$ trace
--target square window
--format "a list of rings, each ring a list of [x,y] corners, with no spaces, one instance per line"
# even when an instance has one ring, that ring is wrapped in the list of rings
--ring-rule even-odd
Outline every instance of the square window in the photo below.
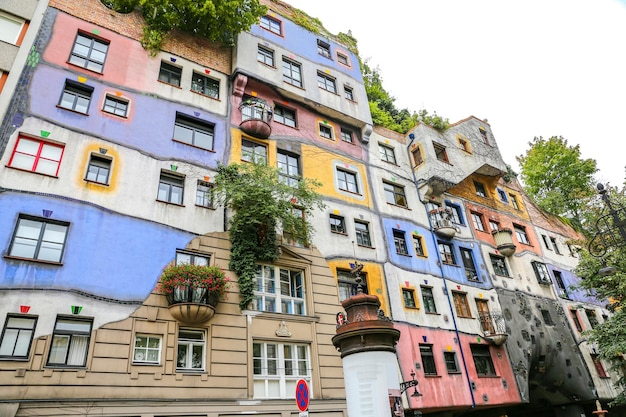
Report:
[[[550,275],[547,267],[544,263],[533,261],[531,263],[537,279],[540,284],[548,285],[552,283],[551,282]]]
[[[557,242],[556,238],[552,237],[551,236],[550,240],[552,244],[553,250],[554,248],[555,253],[560,255],[561,253],[561,252],[557,244]]]
[[[337,59],[337,61],[341,64],[345,66],[349,66],[349,61],[348,56],[343,54],[339,52],[336,53]]]
[[[341,132],[341,140],[348,143],[353,143],[353,132],[350,130],[343,127],[342,126],[340,130]]]
[[[553,250],[552,249],[550,246],[549,241],[547,236],[542,234],[541,236],[545,247],[549,250]]]
[[[404,187],[384,181],[383,180],[383,185],[386,199],[387,203],[396,205],[407,208],[407,204]]]
[[[477,230],[483,232],[485,231],[484,223],[482,214],[475,212],[471,212],[471,216],[474,227]]]
[[[335,233],[346,234],[345,220],[344,217],[333,214],[330,214],[330,230]]]
[[[453,247],[451,244],[439,241],[438,242],[438,246],[440,255],[443,263],[453,265],[457,264],[456,263]]]
[[[555,323],[554,323],[548,310],[542,309],[541,308],[541,313],[545,324],[548,326],[554,326]]]
[[[25,215],[20,215],[18,220],[9,251],[9,256],[20,258],[59,263],[61,262],[62,257],[66,241],[69,223],[31,216]]]
[[[325,57],[331,59],[330,44],[326,42],[319,39],[317,41],[317,49],[319,54]]]
[[[274,121],[292,127],[296,128],[296,113],[294,110],[283,107],[276,105],[274,109]]]
[[[159,183],[157,200],[163,202],[180,205],[182,205],[183,201],[184,181],[184,177],[182,176],[165,171],[161,171],[160,179]]]
[[[351,101],[355,101],[354,96],[354,92],[352,88],[344,85],[344,97],[349,100]]]
[[[6,319],[2,334],[0,338],[0,358],[7,358],[11,359],[24,360],[28,359],[37,321],[37,317],[20,315],[12,315],[8,314]]]
[[[527,233],[526,232],[526,228],[523,226],[514,224],[514,230],[517,238],[519,242],[523,244],[530,245],[530,244]]]
[[[283,81],[287,83],[302,88],[302,83],[301,64],[291,60],[283,57],[283,64],[282,62],[283,70]]]
[[[66,80],[63,92],[58,105],[60,107],[80,113],[87,114],[92,95],[93,89],[92,87],[77,83],[70,80]]]
[[[197,184],[196,195],[196,205],[201,207],[210,208],[214,208],[214,201],[213,196],[214,184],[209,183],[205,181],[198,180]]]
[[[59,316],[56,321],[53,333],[47,364],[72,367],[84,367],[86,363],[90,340],[92,324],[92,320],[89,319]]]
[[[402,255],[408,255],[408,251],[406,241],[406,236],[404,231],[394,229],[393,232],[394,246],[395,244],[396,253]]]
[[[103,157],[97,154],[91,154],[87,169],[85,180],[91,182],[108,185],[109,181],[109,177],[111,169],[111,159]]]
[[[415,166],[421,165],[424,162],[421,148],[418,146],[411,151]]]
[[[264,145],[250,140],[242,139],[242,143],[241,160],[247,162],[262,164],[267,164],[267,147]]]
[[[396,164],[396,161],[394,148],[384,145],[379,143],[379,152],[381,160],[392,164]]]
[[[491,356],[489,346],[485,345],[471,344],[470,346],[475,366],[476,371],[478,376],[496,376],[495,370]]]
[[[461,257],[465,271],[466,278],[470,281],[479,282],[478,274],[477,273],[474,260],[473,255],[471,250],[466,248],[460,248]]]
[[[344,170],[337,167],[336,173],[337,177],[338,187],[340,190],[345,191],[352,193],[359,194],[359,189],[357,179],[357,174],[353,172]]]
[[[282,35],[282,26],[280,21],[272,17],[268,16],[262,16],[259,23],[260,27],[278,35]]]
[[[134,344],[132,362],[135,364],[159,364],[161,357],[161,347],[162,337],[159,335],[136,335]]]
[[[561,272],[556,270],[553,270],[553,274],[555,279],[555,282],[557,287],[557,291],[560,297],[564,298],[569,299],[569,295],[568,293],[567,286],[566,286]]]
[[[440,161],[444,162],[449,163],[449,161],[446,149],[444,146],[433,142],[433,146],[435,151],[436,158]]]
[[[107,95],[104,102],[103,111],[109,113],[122,117],[126,117],[127,115],[129,102],[127,100],[112,96]]]
[[[407,308],[417,308],[416,302],[415,299],[415,291],[412,289],[407,288],[403,288],[402,291],[403,298],[404,302],[404,306]]]
[[[471,312],[466,294],[460,292],[452,291],[453,300],[456,312],[459,317],[468,318],[472,318]]]
[[[69,63],[85,68],[89,70],[102,73],[109,45],[109,42],[99,39],[87,34],[79,32],[76,37],[69,60]]]
[[[427,345],[421,344],[419,345],[420,353],[424,375],[437,375],[436,366],[433,353],[432,345]]]
[[[463,224],[461,207],[459,205],[446,202],[446,208],[448,209],[450,216],[450,218],[453,223],[462,225]]]
[[[327,139],[333,139],[333,128],[327,124],[321,123],[319,125],[319,135],[324,138]]]
[[[337,274],[338,286],[340,302],[355,295],[357,295],[358,291],[358,284],[356,280],[355,274],[348,270],[337,269]],[[364,272],[359,272],[359,276],[361,279],[361,289],[364,294],[368,294],[367,280],[367,276]]]
[[[304,272],[301,270],[294,270],[266,264],[256,264],[255,295],[252,305],[253,310],[279,313],[297,315],[306,315],[306,295],[304,277]]]
[[[205,370],[206,342],[204,331],[180,329],[178,333],[177,360],[177,370],[186,371],[201,371]]]
[[[162,60],[161,64],[158,79],[160,81],[180,88],[181,82],[182,72],[182,68],[168,63]]]
[[[503,190],[499,188],[496,188],[496,190],[501,201],[508,204],[508,200],[507,193]]]
[[[265,47],[258,45],[258,47],[257,60],[262,63],[269,66],[274,67],[275,64],[274,59],[274,51]]]
[[[458,360],[457,362],[456,352],[444,352],[444,361],[446,365],[446,367],[447,373],[451,374],[460,373],[460,370],[458,366]]]
[[[191,86],[191,90],[198,93],[202,94],[215,99],[219,99],[219,94],[220,84],[219,80],[214,79],[198,73],[194,72],[192,77]]]
[[[211,124],[204,121],[187,116],[177,112],[176,115],[173,138],[176,141],[207,150],[213,150],[214,140],[214,126]]]
[[[413,234],[413,243],[416,255],[419,256],[426,256],[425,254],[423,238],[424,237]]]
[[[486,199],[487,195],[486,190],[484,184],[480,182],[476,181],[473,181],[476,193],[478,196],[485,197]]]
[[[24,21],[16,17],[8,15],[9,14],[0,13],[0,41],[15,45],[16,45],[22,32],[24,25]]]
[[[191,265],[206,266],[210,265],[210,261],[211,257],[210,255],[204,253],[200,254],[192,252],[180,251],[176,251],[176,265],[190,264]]]
[[[362,246],[371,247],[371,239],[370,234],[369,227],[368,223],[362,222],[355,220],[355,231],[357,239],[357,245]]]
[[[425,312],[435,314],[437,313],[434,296],[433,294],[432,287],[427,287],[421,286],[422,298]]]
[[[14,168],[33,172],[57,177],[64,150],[64,146],[24,136],[19,136],[8,166]]]
[[[300,169],[299,156],[282,150],[277,150],[277,162],[279,173],[279,180],[283,183],[292,187],[298,187],[301,178]]]
[[[323,73],[319,72],[317,73],[318,87],[319,87],[332,93],[337,93],[335,79]]]
[[[508,269],[504,257],[493,254],[489,254],[490,258],[493,269],[495,274],[501,276],[510,277]]]
[[[468,153],[472,153],[471,150],[470,144],[469,143],[465,138],[457,137],[458,142],[461,149],[466,152]]]
[[[309,350],[309,346],[298,344],[290,344],[259,342],[253,342],[254,399],[265,398],[293,398],[298,380],[303,379],[310,382],[311,378],[311,368]]]

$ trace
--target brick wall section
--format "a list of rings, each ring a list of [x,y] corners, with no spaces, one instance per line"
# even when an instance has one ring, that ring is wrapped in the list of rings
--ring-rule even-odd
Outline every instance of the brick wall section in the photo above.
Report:
[[[144,22],[140,12],[136,11],[128,14],[121,14],[107,8],[98,0],[50,0],[49,6],[81,19],[110,30],[135,40],[139,41],[143,34],[142,29]],[[163,51],[182,57],[206,67],[230,75],[232,68],[232,48],[218,43],[211,42],[203,38],[180,32],[171,32],[166,38],[162,46]]]

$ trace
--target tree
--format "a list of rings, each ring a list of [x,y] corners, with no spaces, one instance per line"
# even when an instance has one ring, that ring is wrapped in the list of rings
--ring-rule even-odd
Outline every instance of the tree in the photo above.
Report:
[[[127,13],[139,6],[146,23],[143,29],[144,34],[141,45],[153,55],[159,52],[163,40],[167,33],[173,30],[180,30],[201,36],[211,41],[219,42],[229,45],[233,44],[238,33],[248,30],[262,16],[267,12],[267,8],[257,0],[101,0],[104,5],[121,13]]]
[[[308,219],[312,216],[314,209],[322,209],[324,205],[321,196],[314,190],[320,185],[317,181],[301,177],[295,187],[282,180],[278,168],[259,163],[243,163],[224,166],[220,164],[215,180],[215,194],[218,201],[225,207],[232,209],[233,213],[229,226],[231,246],[231,259],[229,268],[237,273],[241,299],[240,309],[247,309],[254,296],[254,287],[257,261],[273,262],[278,258],[279,252],[276,240],[276,234],[279,228],[286,235],[303,244],[309,244],[313,228]]]
[[[554,136],[546,140],[542,137],[536,137],[529,144],[530,148],[525,155],[516,156],[521,168],[521,179],[524,184],[526,193],[544,210],[555,215],[571,219],[574,226],[580,230],[583,222],[581,214],[587,203],[588,199],[594,196],[594,175],[598,170],[596,161],[592,159],[583,159],[580,152],[579,145],[573,146],[568,145],[568,141],[562,137]]]

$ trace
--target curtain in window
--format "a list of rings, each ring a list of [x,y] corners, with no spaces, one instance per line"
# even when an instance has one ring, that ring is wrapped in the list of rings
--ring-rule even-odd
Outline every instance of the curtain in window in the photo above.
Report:
[[[81,366],[85,366],[85,359],[87,351],[88,345],[88,336],[79,336],[73,335],[71,342],[67,361],[67,365]]]

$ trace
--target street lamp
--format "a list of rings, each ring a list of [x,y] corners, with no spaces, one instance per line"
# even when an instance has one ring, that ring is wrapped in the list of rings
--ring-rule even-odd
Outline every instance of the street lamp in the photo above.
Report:
[[[418,381],[415,378],[415,373],[413,369],[410,374],[412,378],[411,380],[403,382],[400,383],[400,387],[401,393],[404,393],[408,388],[413,387],[414,387],[414,391],[411,395],[411,397],[419,397],[423,395],[417,390]]]
[[[598,183],[596,187],[604,203],[609,211],[605,214],[598,218],[595,224],[596,233],[589,243],[588,248],[591,255],[595,257],[602,258],[607,252],[608,248],[618,247],[626,245],[626,208],[622,207],[615,207],[612,203],[603,184]],[[599,271],[600,275],[605,276],[610,275],[615,272],[615,268],[611,267],[607,267],[603,260],[604,267]]]

